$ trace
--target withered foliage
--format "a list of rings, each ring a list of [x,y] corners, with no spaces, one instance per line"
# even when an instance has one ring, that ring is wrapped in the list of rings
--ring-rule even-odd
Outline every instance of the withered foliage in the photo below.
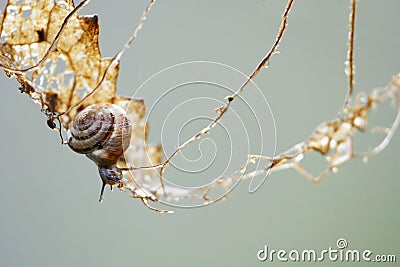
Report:
[[[295,0],[289,0],[283,14],[282,21],[276,39],[271,48],[245,83],[232,95],[226,97],[227,103],[216,110],[218,114],[210,124],[181,145],[163,162],[161,146],[146,144],[146,136],[145,105],[143,100],[132,99],[116,95],[116,83],[119,67],[119,61],[124,51],[134,40],[154,2],[150,1],[134,33],[125,46],[112,58],[101,58],[98,43],[99,26],[97,16],[79,16],[76,12],[90,0],[82,1],[76,8],[72,0],[59,1],[39,0],[34,1],[10,0],[0,15],[0,29],[1,35],[0,52],[0,65],[9,77],[15,77],[20,85],[20,90],[28,95],[34,101],[40,104],[48,119],[48,126],[59,130],[61,137],[79,111],[92,104],[99,103],[111,103],[119,105],[125,109],[130,117],[134,126],[131,142],[127,151],[117,164],[124,171],[124,178],[120,190],[132,197],[141,199],[148,208],[155,209],[148,205],[147,201],[193,199],[198,201],[194,205],[214,202],[224,197],[238,181],[279,170],[293,168],[314,182],[318,182],[330,172],[334,172],[344,163],[355,157],[368,157],[380,152],[389,142],[398,126],[400,119],[400,106],[399,99],[400,75],[396,75],[387,86],[373,90],[369,93],[359,93],[353,100],[354,70],[354,39],[356,0],[350,0],[349,46],[346,72],[349,80],[348,94],[342,109],[332,121],[322,123],[311,135],[308,139],[275,156],[249,155],[247,162],[232,175],[215,179],[212,183],[197,188],[185,188],[162,182],[162,175],[172,159],[188,145],[201,138],[215,127],[228,111],[233,101],[245,90],[247,86],[264,67],[277,50],[285,32],[288,16]],[[366,131],[369,111],[385,101],[390,102],[397,110],[397,116],[390,127],[381,129],[384,134],[382,142],[371,151],[360,153],[354,151],[353,146],[355,133]],[[327,168],[316,177],[302,167],[301,160],[311,152],[316,152],[328,162]],[[248,166],[258,161],[266,161],[265,168],[246,173]],[[219,191],[222,187],[222,193],[212,194]]]
[[[7,75],[15,75],[21,85],[20,90],[28,94],[33,100],[41,105],[43,111],[49,114],[53,113],[58,115],[63,114],[60,118],[63,125],[67,130],[72,120],[78,111],[91,104],[105,102],[116,102],[116,81],[118,74],[119,64],[112,64],[111,58],[101,58],[98,42],[99,27],[97,16],[78,16],[72,1],[8,1],[5,9],[1,15],[1,65],[10,68]],[[92,91],[99,83],[99,88],[91,97],[80,103],[83,97]],[[107,68],[107,73],[102,82],[100,82]],[[79,103],[79,108],[70,109]]]

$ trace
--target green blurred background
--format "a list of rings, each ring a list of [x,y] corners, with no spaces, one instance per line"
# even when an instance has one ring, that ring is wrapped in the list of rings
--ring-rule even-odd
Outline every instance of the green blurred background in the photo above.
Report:
[[[57,134],[49,130],[38,105],[19,93],[17,83],[1,74],[2,95],[0,136],[2,140],[0,165],[2,183],[0,195],[0,266],[255,266],[287,263],[257,261],[256,253],[266,245],[273,249],[310,249],[321,250],[336,246],[337,238],[346,238],[350,249],[369,249],[378,254],[395,254],[399,258],[400,218],[398,210],[400,182],[399,177],[399,132],[382,153],[370,159],[366,165],[358,159],[342,166],[337,174],[329,176],[317,187],[293,170],[272,174],[256,194],[247,193],[248,182],[244,182],[235,189],[227,200],[200,209],[177,209],[174,215],[163,215],[148,211],[140,202],[115,191],[111,193],[107,190],[104,204],[97,203],[100,182],[96,169],[90,161],[60,145]],[[118,84],[118,93],[129,96],[150,76],[166,67],[187,61],[206,60],[224,63],[247,73],[251,72],[274,40],[285,3],[277,0],[239,1],[170,1],[157,2],[137,40],[123,58]],[[261,73],[256,81],[269,101],[277,125],[277,152],[282,151],[306,138],[318,124],[334,117],[342,106],[347,84],[344,68],[346,53],[349,1],[305,0],[295,2],[289,21],[289,27],[278,54],[272,60],[268,70]],[[359,2],[356,29],[356,90],[365,90],[384,85],[400,70],[399,52],[400,42],[400,0],[377,1],[365,0]],[[81,14],[100,14],[100,45],[103,56],[111,56],[126,42],[148,1],[94,1],[82,10]],[[387,121],[392,112],[388,109],[375,115],[375,121]],[[325,261],[325,265],[340,266],[347,263]],[[155,119],[150,122],[156,130],[162,122]],[[317,168],[321,161],[309,161],[308,166]],[[151,135],[152,142],[158,142],[156,135]],[[171,136],[171,142],[176,142],[176,136]],[[369,148],[366,138],[363,147]]]

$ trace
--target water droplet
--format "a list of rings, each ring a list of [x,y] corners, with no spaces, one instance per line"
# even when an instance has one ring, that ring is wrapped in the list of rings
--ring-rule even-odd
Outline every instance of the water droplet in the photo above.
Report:
[[[335,175],[338,171],[338,167],[335,166],[331,168],[332,171]]]
[[[304,154],[300,154],[296,156],[295,159],[296,162],[300,162],[304,157]]]

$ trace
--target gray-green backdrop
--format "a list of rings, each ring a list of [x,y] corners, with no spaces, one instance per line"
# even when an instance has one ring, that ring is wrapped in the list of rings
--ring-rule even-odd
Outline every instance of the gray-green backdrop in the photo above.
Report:
[[[0,136],[1,140],[0,245],[0,266],[248,266],[271,265],[279,262],[259,262],[256,253],[266,245],[271,249],[314,249],[318,251],[336,246],[337,239],[346,238],[349,248],[362,250],[369,249],[378,254],[396,254],[399,258],[400,218],[398,210],[400,182],[399,133],[395,135],[390,145],[379,155],[370,159],[366,165],[359,159],[346,164],[334,175],[330,175],[317,187],[292,170],[272,174],[256,194],[247,193],[248,182],[241,183],[226,201],[198,209],[177,209],[174,215],[163,215],[148,211],[140,202],[115,191],[111,193],[107,190],[104,204],[97,203],[100,182],[95,166],[87,159],[60,145],[58,136],[47,127],[39,106],[18,91],[18,84],[1,73]],[[118,88],[119,94],[130,95],[150,76],[166,67],[187,61],[204,60],[220,62],[236,68],[247,74],[251,72],[274,40],[285,3],[279,0],[191,1],[157,1],[137,40],[122,59]],[[334,117],[342,106],[347,84],[344,68],[346,53],[349,1],[305,0],[295,2],[289,21],[289,28],[277,55],[272,59],[268,70],[262,72],[256,81],[271,105],[277,128],[277,152],[281,151],[306,138],[318,124]],[[385,85],[400,68],[399,54],[400,40],[400,0],[364,0],[359,3],[356,31],[356,91]],[[100,18],[100,45],[103,56],[111,56],[120,48],[131,33],[148,1],[92,1],[80,14],[98,14]],[[158,130],[164,122],[155,115],[150,122],[152,126],[151,142],[160,142]],[[375,121],[389,121],[390,109],[375,116]],[[165,135],[163,142],[175,144],[177,137]],[[307,164],[313,168],[323,162],[316,157]],[[325,265],[340,266],[346,263],[326,261]]]

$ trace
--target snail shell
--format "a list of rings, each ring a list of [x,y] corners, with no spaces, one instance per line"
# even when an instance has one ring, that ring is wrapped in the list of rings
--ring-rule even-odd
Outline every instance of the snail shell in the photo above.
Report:
[[[95,104],[88,107],[81,111],[75,118],[67,134],[69,147],[76,152],[85,155],[97,164],[100,176],[103,182],[100,198],[100,202],[102,199],[103,191],[106,184],[112,186],[121,183],[122,176],[122,172],[116,165],[118,160],[129,146],[132,132],[132,126],[128,117],[124,109],[117,105],[104,103],[102,104]]]
[[[117,161],[129,145],[132,130],[130,121],[125,112],[120,106],[113,104],[94,104],[81,111],[74,119],[68,133],[68,144],[71,149],[80,154],[84,154],[100,166],[110,166],[115,165]]]

